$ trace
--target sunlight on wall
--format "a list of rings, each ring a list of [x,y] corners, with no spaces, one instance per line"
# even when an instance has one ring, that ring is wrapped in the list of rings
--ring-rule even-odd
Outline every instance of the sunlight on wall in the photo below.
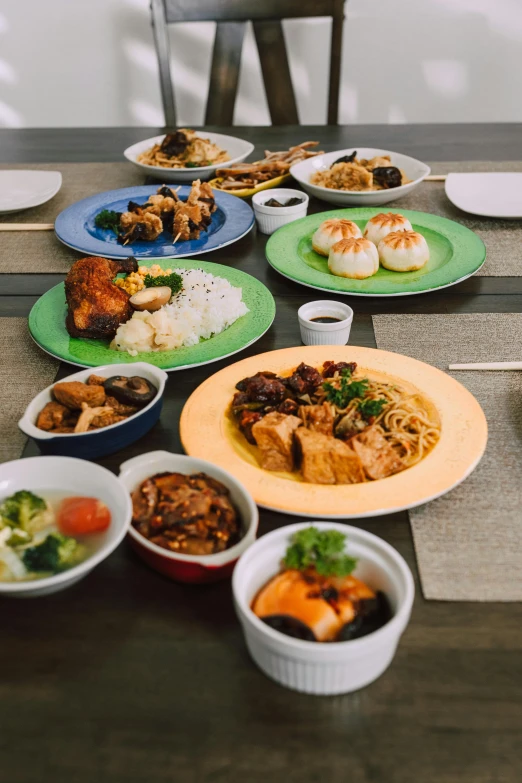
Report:
[[[0,100],[0,127],[15,128],[25,127],[24,126],[23,116],[12,107]]]
[[[468,75],[466,65],[460,61],[452,60],[427,60],[422,63],[422,70],[428,87],[434,92],[449,98],[456,98],[462,96],[467,92],[469,85]]]

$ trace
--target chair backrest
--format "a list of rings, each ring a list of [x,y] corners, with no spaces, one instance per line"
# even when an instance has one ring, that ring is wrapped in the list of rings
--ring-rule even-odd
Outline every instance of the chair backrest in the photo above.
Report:
[[[319,17],[332,17],[328,110],[328,124],[338,124],[338,113],[344,0],[151,0],[151,14],[159,66],[161,90],[167,128],[174,128],[176,124],[175,100],[170,70],[170,53],[167,29],[167,24],[192,21],[217,21],[217,26],[213,51],[209,93],[204,124],[219,125],[231,125],[238,85],[242,46],[247,21],[252,20],[271,119],[274,125],[298,124],[297,110],[281,23],[281,19]]]

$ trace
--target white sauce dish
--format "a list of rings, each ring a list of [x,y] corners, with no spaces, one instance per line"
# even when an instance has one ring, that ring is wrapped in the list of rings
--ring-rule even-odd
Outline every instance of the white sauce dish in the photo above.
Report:
[[[306,345],[344,345],[348,343],[354,313],[351,307],[341,302],[326,300],[316,300],[299,307],[298,316],[302,342]]]
[[[260,191],[251,198],[258,229],[262,233],[270,235],[282,226],[306,216],[309,202],[309,198],[307,194],[299,190],[283,188],[277,188]],[[299,198],[301,203],[290,206],[275,207],[265,205],[270,199],[274,199],[284,204],[293,198]]]

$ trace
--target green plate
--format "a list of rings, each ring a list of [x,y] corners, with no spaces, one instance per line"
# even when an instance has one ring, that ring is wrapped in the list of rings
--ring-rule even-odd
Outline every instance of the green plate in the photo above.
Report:
[[[425,236],[430,252],[430,258],[425,267],[417,271],[401,273],[380,268],[374,276],[363,280],[353,280],[332,275],[328,270],[327,259],[313,251],[311,241],[314,232],[324,220],[331,218],[345,218],[353,221],[364,231],[367,220],[384,211],[380,208],[334,209],[297,220],[282,227],[271,236],[266,246],[266,256],[271,266],[284,276],[304,285],[321,290],[345,293],[362,296],[400,296],[421,293],[453,285],[471,276],[483,265],[486,255],[486,249],[481,239],[470,230],[453,221],[435,215],[403,209],[400,213],[409,219],[414,230]]]
[[[169,265],[173,268],[200,269],[206,272],[227,279],[233,286],[242,288],[242,298],[249,309],[248,313],[239,319],[223,332],[193,346],[163,352],[141,353],[134,357],[126,353],[109,349],[109,342],[101,340],[72,338],[65,329],[66,305],[64,285],[60,284],[46,292],[34,305],[29,316],[29,330],[36,343],[46,352],[69,363],[83,367],[93,367],[108,364],[129,363],[145,361],[165,370],[179,370],[216,361],[242,350],[260,338],[270,328],[275,316],[275,302],[269,290],[258,280],[241,271],[215,263],[183,259]],[[162,259],[162,265],[166,264],[169,259]]]

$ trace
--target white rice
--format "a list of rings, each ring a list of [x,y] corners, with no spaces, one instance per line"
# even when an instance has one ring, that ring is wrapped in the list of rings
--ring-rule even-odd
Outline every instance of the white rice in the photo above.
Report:
[[[248,309],[242,300],[242,289],[234,287],[226,279],[214,276],[199,269],[174,269],[183,279],[183,290],[171,299],[170,303],[153,313],[135,311],[129,321],[119,326],[110,348],[135,356],[142,352],[168,351],[184,346],[194,346],[202,339],[207,339],[225,330],[239,318],[248,313]]]

